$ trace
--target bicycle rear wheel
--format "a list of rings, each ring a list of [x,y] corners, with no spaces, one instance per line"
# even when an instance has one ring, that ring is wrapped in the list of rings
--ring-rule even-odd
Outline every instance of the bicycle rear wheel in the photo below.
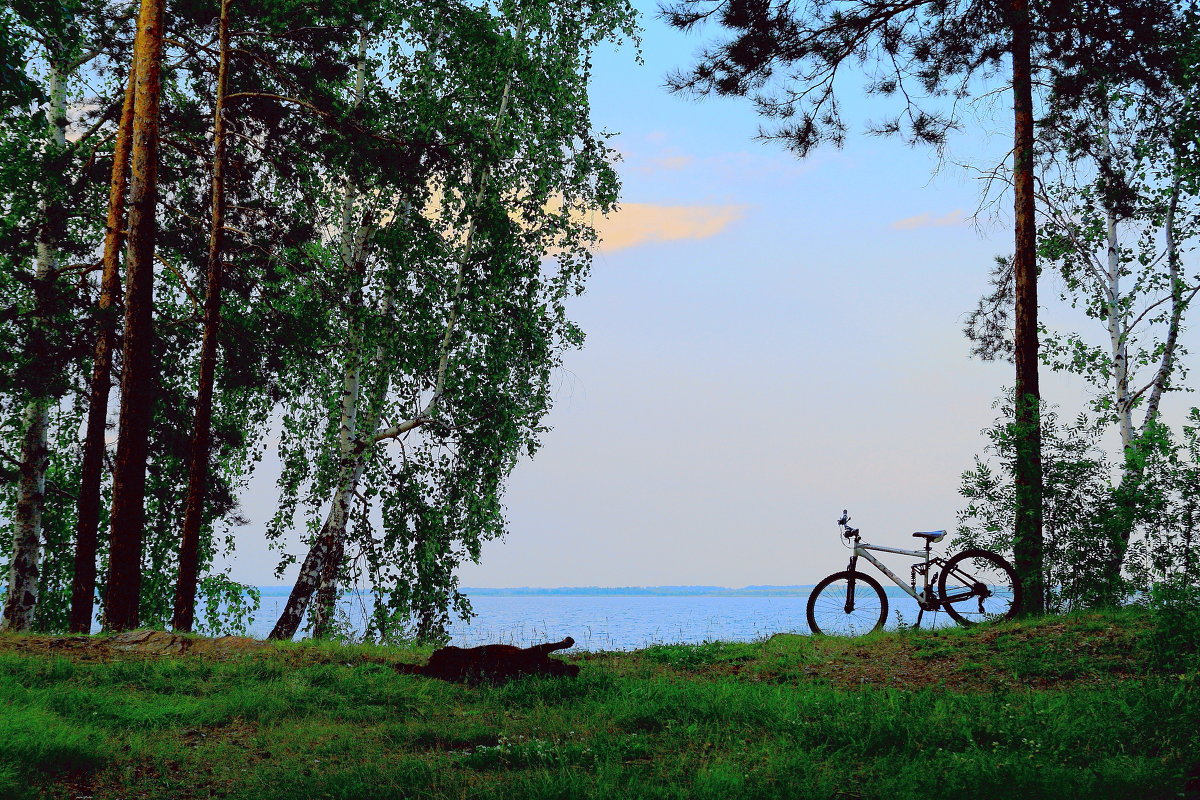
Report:
[[[860,572],[843,571],[828,576],[814,587],[807,604],[807,621],[813,633],[843,636],[859,636],[881,629],[886,621],[888,609],[886,594],[878,582],[870,576]],[[853,581],[853,598],[850,597],[851,581]]]
[[[978,549],[967,549],[953,556],[947,561],[938,581],[938,590],[942,608],[958,623],[967,626],[980,622],[1012,619],[1021,609],[1021,588],[1013,567],[1000,556],[989,551]]]

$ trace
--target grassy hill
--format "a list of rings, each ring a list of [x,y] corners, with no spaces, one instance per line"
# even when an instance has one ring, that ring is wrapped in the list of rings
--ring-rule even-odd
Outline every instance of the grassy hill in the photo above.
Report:
[[[0,635],[0,796],[7,798],[443,798],[681,798],[858,798],[1090,798],[1200,798],[1200,685],[1193,648],[1194,635],[1134,609],[1110,614],[1083,614],[965,630],[903,631],[850,640],[781,635],[762,642],[658,646],[631,653],[590,653],[567,657],[582,666],[579,679],[532,679],[477,689],[395,672],[392,663],[422,661],[428,651],[359,646],[292,644],[163,655],[115,651],[108,639]]]

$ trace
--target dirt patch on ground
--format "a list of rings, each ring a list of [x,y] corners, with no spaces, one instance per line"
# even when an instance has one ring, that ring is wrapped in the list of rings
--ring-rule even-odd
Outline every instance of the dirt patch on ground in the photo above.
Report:
[[[226,636],[211,638],[189,635],[182,635],[160,630],[141,629],[111,635],[91,636],[29,636],[0,636],[0,652],[9,651],[45,654],[60,654],[74,660],[110,660],[117,657],[192,654],[223,658],[270,648],[270,643],[248,637]]]
[[[633,652],[581,654],[576,663],[600,662],[618,674],[629,676],[678,675],[719,680],[757,681],[790,685],[817,682],[843,689],[870,687],[913,691],[927,689],[961,692],[985,692],[1037,689],[1101,688],[1127,679],[1147,676],[1147,664],[1142,640],[1147,630],[1146,621],[1131,617],[1114,621],[1090,615],[1054,620],[1034,620],[968,629],[908,630],[874,635],[858,639],[780,633],[759,643],[735,643],[696,653]]]
[[[1067,624],[1042,624],[1025,627],[999,627],[963,635],[902,634],[856,643],[852,640],[814,640],[809,655],[790,669],[779,669],[780,662],[766,659],[755,666],[742,665],[741,676],[754,671],[760,679],[783,681],[800,677],[818,679],[844,689],[865,686],[911,690],[933,688],[967,692],[1025,688],[1046,689],[1101,686],[1146,673],[1138,645],[1141,629],[1130,626],[1083,626]],[[770,641],[764,646],[767,653],[774,649]],[[787,645],[781,642],[777,649],[786,652]]]

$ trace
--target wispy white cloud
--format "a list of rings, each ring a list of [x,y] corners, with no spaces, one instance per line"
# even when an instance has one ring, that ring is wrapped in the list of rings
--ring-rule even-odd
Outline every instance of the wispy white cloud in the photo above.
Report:
[[[950,227],[965,224],[966,220],[964,213],[961,209],[957,209],[944,215],[936,217],[928,212],[898,220],[891,223],[890,227],[897,230],[910,230],[931,227]]]
[[[783,180],[792,180],[803,175],[821,170],[836,162],[839,169],[852,169],[855,165],[841,152],[828,153],[822,152],[804,159],[800,159],[785,153],[765,149],[761,151],[733,151],[709,155],[703,161],[703,167],[728,180],[744,181],[768,177]]]
[[[642,158],[639,163],[631,167],[635,172],[652,173],[662,171],[673,171],[680,170],[691,164],[694,160],[693,156],[678,154]]]
[[[639,203],[623,203],[617,212],[594,222],[602,240],[599,250],[609,252],[648,243],[693,239],[705,239],[721,233],[732,223],[744,217],[749,206],[732,204],[722,205],[682,205],[676,206]]]

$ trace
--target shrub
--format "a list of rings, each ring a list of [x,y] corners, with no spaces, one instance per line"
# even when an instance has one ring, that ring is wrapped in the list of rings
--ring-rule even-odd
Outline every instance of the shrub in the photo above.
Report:
[[[1182,583],[1165,583],[1152,586],[1148,599],[1153,626],[1145,641],[1151,665],[1164,670],[1195,673],[1200,670],[1200,588]]]

